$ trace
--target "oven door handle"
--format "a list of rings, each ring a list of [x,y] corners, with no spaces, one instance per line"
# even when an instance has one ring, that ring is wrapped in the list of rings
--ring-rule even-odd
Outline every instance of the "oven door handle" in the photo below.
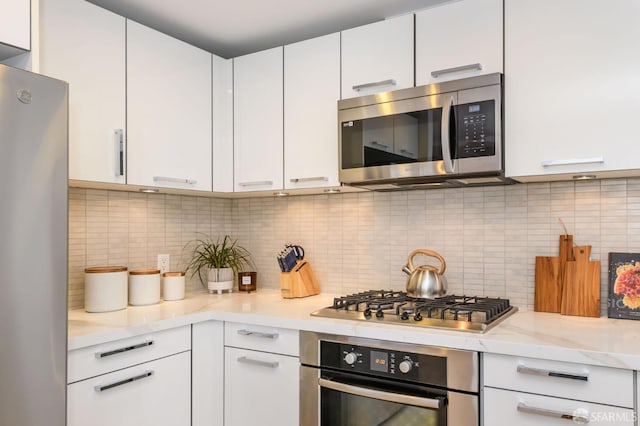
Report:
[[[395,393],[391,393],[378,390],[360,387],[346,384],[329,380],[322,378],[318,378],[319,386],[341,392],[347,393],[359,396],[403,404],[435,409],[440,409],[442,405],[442,401],[439,399],[424,398],[408,395],[404,395]]]

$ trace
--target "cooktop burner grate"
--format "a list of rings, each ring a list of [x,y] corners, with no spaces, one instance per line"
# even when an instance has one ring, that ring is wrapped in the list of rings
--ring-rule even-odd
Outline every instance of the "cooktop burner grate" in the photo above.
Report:
[[[487,297],[450,295],[432,299],[409,297],[406,292],[379,290],[372,290],[335,298],[332,306],[313,312],[312,315],[333,318],[340,318],[360,320],[373,320],[388,323],[394,323],[425,327],[451,328],[479,332],[483,332],[503,318],[516,311],[516,307],[511,306],[508,299]]]

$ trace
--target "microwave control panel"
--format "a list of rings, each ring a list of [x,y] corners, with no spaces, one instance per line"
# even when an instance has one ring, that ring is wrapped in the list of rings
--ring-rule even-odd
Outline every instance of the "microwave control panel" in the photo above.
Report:
[[[495,155],[495,102],[491,100],[458,105],[456,108],[457,120],[458,158],[469,158]]]

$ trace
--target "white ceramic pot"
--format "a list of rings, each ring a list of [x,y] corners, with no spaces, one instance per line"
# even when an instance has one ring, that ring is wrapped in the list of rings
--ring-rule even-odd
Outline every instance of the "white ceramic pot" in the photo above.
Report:
[[[213,293],[214,291],[220,294],[225,290],[229,292],[233,292],[234,277],[233,268],[212,268],[208,270],[208,287],[209,293]]]
[[[125,309],[127,305],[127,267],[123,266],[99,266],[85,268],[85,281],[84,306],[86,311],[94,313],[115,311]]]
[[[185,272],[166,272],[162,274],[162,296],[165,301],[180,300],[184,299],[185,295]]]
[[[156,269],[141,269],[139,270],[133,270],[129,272],[129,304],[135,306],[157,304],[160,300],[160,271]]]

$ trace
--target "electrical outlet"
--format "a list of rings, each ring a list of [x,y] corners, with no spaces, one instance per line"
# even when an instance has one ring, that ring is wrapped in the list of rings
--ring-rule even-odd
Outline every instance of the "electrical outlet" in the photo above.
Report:
[[[170,255],[168,254],[159,254],[157,257],[157,269],[159,269],[161,274],[162,273],[167,272],[170,270]]]

